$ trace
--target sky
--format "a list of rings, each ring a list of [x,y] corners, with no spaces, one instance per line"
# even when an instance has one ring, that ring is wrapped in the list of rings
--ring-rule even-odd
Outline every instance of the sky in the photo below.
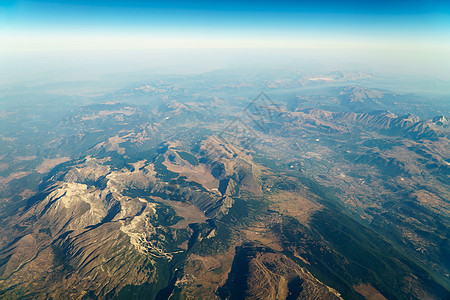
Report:
[[[385,1],[320,0],[304,1],[152,1],[77,0],[57,1],[22,1],[0,0],[0,60],[9,66],[9,74],[17,74],[20,78],[21,69],[30,64],[30,72],[37,68],[43,69],[64,59],[67,66],[89,60],[102,69],[115,63],[118,71],[124,66],[141,62],[140,69],[155,66],[162,68],[169,63],[188,66],[190,61],[199,66],[223,67],[233,62],[238,65],[244,61],[252,60],[259,63],[271,61],[276,57],[290,56],[293,60],[308,57],[329,62],[338,60],[356,63],[368,63],[417,72],[430,72],[436,76],[450,76],[450,1]]]

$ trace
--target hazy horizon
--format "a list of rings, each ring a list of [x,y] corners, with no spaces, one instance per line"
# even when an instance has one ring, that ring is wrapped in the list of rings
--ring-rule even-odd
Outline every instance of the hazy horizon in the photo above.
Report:
[[[253,68],[294,67],[312,63],[347,69],[356,65],[371,71],[395,75],[408,75],[446,81],[450,80],[450,6],[447,2],[431,1],[413,1],[409,3],[382,1],[375,4],[352,1],[339,2],[327,1],[292,3],[288,1],[237,2],[171,1],[162,3],[131,1],[8,1],[0,3],[0,61],[3,66],[0,75],[2,86],[32,81],[43,82],[89,79],[93,80],[110,73],[150,71],[154,73],[197,73],[232,67]]]

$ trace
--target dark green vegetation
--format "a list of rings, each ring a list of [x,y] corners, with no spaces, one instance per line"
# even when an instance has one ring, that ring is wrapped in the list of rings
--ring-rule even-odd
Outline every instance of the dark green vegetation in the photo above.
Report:
[[[189,153],[184,151],[183,151],[178,152],[178,153],[182,159],[186,160],[187,161],[191,164],[195,166],[197,166],[199,163],[197,158],[193,155]]]

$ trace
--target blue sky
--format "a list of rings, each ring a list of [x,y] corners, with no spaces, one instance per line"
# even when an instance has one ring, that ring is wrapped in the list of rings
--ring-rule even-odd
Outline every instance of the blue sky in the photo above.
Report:
[[[290,33],[333,34],[340,31],[358,35],[403,35],[414,37],[415,34],[431,36],[437,39],[448,33],[450,28],[450,1],[385,1],[331,1],[327,0],[305,1],[143,1],[106,1],[102,0],[84,1],[80,0],[56,1],[20,1],[0,0],[0,25],[3,30],[13,31],[38,31],[49,32],[68,31],[81,33],[86,32],[112,33],[116,32],[131,33],[147,33],[151,30],[163,32],[181,32],[221,34],[262,34],[266,33],[279,34]]]
[[[9,70],[5,71],[4,77],[9,78],[13,68],[19,78],[26,75],[28,64],[32,64],[37,74],[41,74],[43,69],[79,67],[81,62],[90,61],[86,68],[99,69],[98,61],[103,61],[101,68],[107,67],[119,71],[131,66],[144,69],[159,65],[163,68],[170,64],[177,66],[187,64],[189,70],[204,64],[204,69],[242,64],[254,59],[255,65],[276,64],[280,58],[288,65],[307,61],[311,58],[324,63],[340,62],[370,64],[409,73],[428,74],[450,78],[450,1],[403,0],[356,1],[350,0],[336,1],[322,0],[300,1],[150,1],[78,0],[56,1],[22,1],[0,0],[0,61],[9,64]],[[211,49],[206,52],[199,51],[193,54],[192,49]],[[276,49],[271,52],[253,51],[263,49]],[[140,56],[130,52],[135,50],[143,51]],[[218,49],[230,50],[219,54]],[[175,52],[167,52],[162,49],[171,49]],[[61,53],[58,63],[56,53]],[[234,52],[229,49],[245,49]]]

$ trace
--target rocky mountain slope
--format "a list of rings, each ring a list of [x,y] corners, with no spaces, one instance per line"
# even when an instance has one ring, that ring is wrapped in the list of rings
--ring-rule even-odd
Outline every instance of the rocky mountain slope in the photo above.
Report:
[[[8,299],[169,299],[361,299],[373,297],[392,299],[446,299],[450,293],[449,234],[450,165],[448,116],[440,116],[424,120],[412,115],[401,116],[387,111],[345,111],[278,103],[242,113],[240,104],[215,98],[194,102],[164,98],[148,106],[116,103],[96,104],[76,109],[59,120],[58,126],[46,133],[43,144],[27,156],[12,150],[3,156],[5,162],[15,161],[3,169],[1,193],[0,248],[0,297]],[[382,94],[348,86],[340,90],[342,105],[371,101],[377,105],[386,100]],[[147,97],[181,90],[162,83],[160,87],[146,86],[120,93],[115,97]],[[248,131],[223,134],[237,119]],[[23,166],[14,172],[12,166]],[[248,115],[260,111],[261,115]]]

